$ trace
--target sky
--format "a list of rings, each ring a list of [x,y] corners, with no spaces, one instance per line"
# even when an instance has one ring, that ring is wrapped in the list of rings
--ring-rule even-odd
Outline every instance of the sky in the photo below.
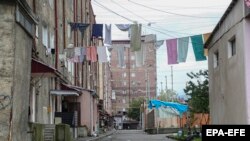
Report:
[[[131,24],[135,21],[142,24],[142,35],[152,34],[156,34],[158,40],[164,40],[185,37],[207,33],[211,33],[214,28],[232,0],[92,0],[92,4],[97,23],[112,24]],[[189,43],[188,55],[185,63],[174,65],[172,65],[173,71],[173,82],[171,78],[171,65],[167,65],[167,60],[166,41],[164,43],[157,51],[157,85],[158,95],[161,88],[165,89],[166,85],[170,89],[172,89],[180,95],[184,95],[184,89],[188,80],[190,80],[185,73],[192,72],[190,71],[196,72],[201,69],[203,70],[208,68],[207,61],[196,62],[195,60],[191,43]],[[112,26],[112,40],[128,39],[128,33],[121,31],[114,26]]]

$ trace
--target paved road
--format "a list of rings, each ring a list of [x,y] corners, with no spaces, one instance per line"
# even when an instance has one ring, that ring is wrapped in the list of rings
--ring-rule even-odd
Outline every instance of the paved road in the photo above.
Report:
[[[168,139],[166,138],[166,134],[149,135],[143,132],[144,131],[136,130],[117,130],[119,131],[115,131],[117,132],[111,135],[101,139],[100,141],[173,141],[175,140]]]

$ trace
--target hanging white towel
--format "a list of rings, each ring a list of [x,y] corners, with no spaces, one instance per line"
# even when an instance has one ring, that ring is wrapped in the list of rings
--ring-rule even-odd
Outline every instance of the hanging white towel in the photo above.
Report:
[[[111,33],[111,24],[109,25],[105,24],[104,29],[104,36],[105,34],[104,39],[104,45],[107,46],[111,46],[112,42]]]
[[[97,48],[98,60],[100,63],[107,62],[108,62],[107,55],[106,47],[104,46],[98,46]]]

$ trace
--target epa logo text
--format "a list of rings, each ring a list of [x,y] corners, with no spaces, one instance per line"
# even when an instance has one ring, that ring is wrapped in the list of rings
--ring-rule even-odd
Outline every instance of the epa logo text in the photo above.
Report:
[[[229,129],[225,130],[221,129],[206,129],[206,136],[245,136],[245,129]]]

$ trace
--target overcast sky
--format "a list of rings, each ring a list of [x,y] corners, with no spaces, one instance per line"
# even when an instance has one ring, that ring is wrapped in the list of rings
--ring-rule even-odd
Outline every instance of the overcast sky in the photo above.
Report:
[[[136,21],[142,24],[142,34],[156,34],[158,40],[164,40],[195,35],[212,32],[213,29],[232,0],[92,0],[92,3],[97,23],[116,24],[130,24]],[[197,62],[195,61],[192,47],[190,42],[188,54],[186,63],[175,65],[173,65],[173,88],[178,94],[182,95],[184,94],[183,89],[189,79],[185,73],[193,71],[195,72],[201,69],[207,69],[207,61]],[[165,75],[167,77],[168,88],[172,88],[171,81],[171,66],[167,64],[167,57],[166,44],[164,43],[157,51],[157,82],[158,90],[161,89],[161,82],[164,89],[166,85]],[[128,39],[128,33],[120,31],[114,25],[112,28],[112,36],[113,40],[120,39]]]

